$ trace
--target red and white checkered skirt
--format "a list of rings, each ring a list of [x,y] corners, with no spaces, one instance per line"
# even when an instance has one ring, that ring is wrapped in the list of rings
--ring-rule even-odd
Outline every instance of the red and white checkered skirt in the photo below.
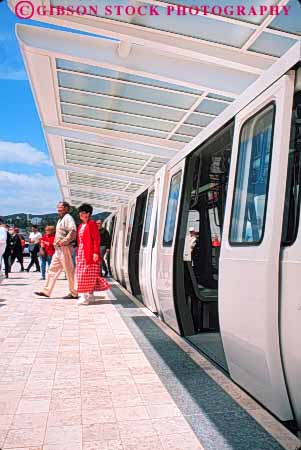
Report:
[[[85,260],[84,255],[83,245],[80,241],[76,262],[76,269],[77,291],[79,293],[91,293],[97,291],[104,291],[109,289],[110,287],[106,280],[100,276],[100,263],[87,264]]]

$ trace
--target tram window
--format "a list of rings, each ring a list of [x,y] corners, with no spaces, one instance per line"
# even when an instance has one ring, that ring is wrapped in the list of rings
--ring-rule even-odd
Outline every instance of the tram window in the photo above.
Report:
[[[299,223],[300,207],[301,167],[301,91],[295,94],[293,105],[289,151],[288,164],[287,180],[285,201],[283,222],[282,239],[282,245],[290,245],[296,240]]]
[[[127,234],[126,245],[127,248],[129,246],[130,238],[132,230],[134,218],[134,215],[135,205],[132,205],[129,220],[128,230]]]
[[[233,204],[232,209],[230,236],[229,242],[233,245],[259,245],[263,238],[265,221],[265,217],[269,179],[273,139],[273,134],[275,111],[275,104],[273,103],[246,121],[241,130],[238,157]]]
[[[145,247],[147,246],[149,234],[151,219],[153,206],[154,198],[154,190],[152,190],[149,195],[147,209],[145,220],[145,222],[143,238],[142,246]]]
[[[173,175],[171,180],[168,201],[166,217],[163,240],[163,246],[168,247],[172,246],[176,219],[177,209],[179,199],[179,195],[181,182],[181,176],[182,172],[180,171]]]

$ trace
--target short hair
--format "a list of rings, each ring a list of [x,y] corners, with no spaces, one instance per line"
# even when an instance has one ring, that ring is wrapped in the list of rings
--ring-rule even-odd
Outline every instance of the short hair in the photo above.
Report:
[[[18,227],[15,227],[14,230],[16,233],[20,233],[18,232],[20,231]]]
[[[31,224],[31,228],[32,227],[36,229],[38,229],[38,226],[34,224]]]
[[[70,208],[71,207],[69,203],[65,201],[59,201],[58,204],[62,204],[65,209],[69,210]]]
[[[89,204],[87,203],[83,203],[83,204],[79,206],[78,211],[79,213],[82,212],[90,213],[91,216],[93,212],[93,207]]]
[[[45,232],[48,231],[52,234],[55,234],[55,226],[53,225],[47,225],[45,228]]]

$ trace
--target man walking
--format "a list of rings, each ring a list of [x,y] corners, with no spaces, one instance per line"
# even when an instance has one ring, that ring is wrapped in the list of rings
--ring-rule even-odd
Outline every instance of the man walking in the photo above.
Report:
[[[56,230],[54,242],[55,252],[52,258],[52,261],[48,273],[46,283],[42,291],[38,292],[34,292],[37,296],[50,297],[56,281],[63,269],[65,271],[69,286],[69,294],[62,298],[67,299],[78,298],[77,293],[74,287],[74,266],[72,258],[72,250],[74,242],[76,238],[76,225],[74,220],[70,214],[69,215],[70,205],[66,202],[63,201],[58,203],[57,210],[59,217],[56,227]]]

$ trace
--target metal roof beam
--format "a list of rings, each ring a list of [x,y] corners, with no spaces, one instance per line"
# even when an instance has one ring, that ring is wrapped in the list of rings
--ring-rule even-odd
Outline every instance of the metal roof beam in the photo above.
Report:
[[[122,134],[113,130],[98,129],[97,132],[86,127],[80,127],[76,125],[65,124],[67,125],[53,127],[45,126],[44,128],[47,135],[54,136],[58,136],[65,139],[69,139],[90,144],[99,145],[123,150],[127,150],[142,154],[146,154],[169,159],[175,155],[183,146],[182,144],[175,142],[171,142],[160,139],[162,142],[162,146],[154,145],[150,142],[144,142],[144,137],[139,135],[135,136],[130,136],[132,139],[126,139],[123,132]],[[139,142],[139,137],[142,140]]]
[[[221,65],[228,65],[231,60],[238,70],[250,72],[259,74],[259,72],[268,68],[272,63],[276,59],[267,55],[249,53],[243,54],[237,49],[229,46],[191,37],[180,35],[175,33],[158,30],[110,19],[90,16],[68,16],[46,16],[32,17],[34,19],[99,35],[103,37],[106,36],[118,40],[124,40],[167,52],[169,54],[181,55],[198,60],[204,60],[204,57],[209,62]],[[12,11],[19,0],[10,0],[9,3]],[[210,18],[221,20],[222,18],[215,16]],[[33,3],[38,3],[38,0],[34,0]],[[250,28],[255,28],[251,23]],[[238,20],[237,24],[241,25]]]
[[[118,190],[109,189],[105,188],[90,186],[89,187],[88,181],[86,185],[79,184],[75,184],[71,183],[67,185],[62,185],[62,188],[66,187],[70,189],[74,189],[78,191],[82,191],[87,193],[91,193],[108,194],[114,196],[120,197],[122,199],[126,200],[130,198],[132,194]]]
[[[80,198],[75,196],[70,195],[70,198],[77,203],[83,202],[87,202],[87,201],[91,202],[93,206],[98,207],[96,206],[113,209],[115,208],[116,209],[122,205],[119,203],[107,202],[100,200],[99,202],[97,199],[93,198],[91,198],[88,196],[84,198]]]
[[[184,86],[196,89],[205,89],[209,92],[214,92],[224,96],[235,97],[239,94],[257,79],[258,75],[247,71],[239,70],[235,61],[220,59],[213,60],[207,55],[203,55],[202,61],[193,59],[182,51],[176,54],[150,47],[145,52],[145,47],[133,44],[129,54],[125,59],[118,55],[118,43],[108,40],[98,39],[88,36],[22,25],[17,24],[17,35],[23,50],[34,48],[37,53],[47,53],[55,57],[69,57],[85,63],[134,74]],[[222,88],[219,80],[223,79]]]
[[[110,179],[114,180],[118,180],[142,185],[150,183],[152,181],[153,177],[144,176],[139,174],[128,175],[124,175],[124,173],[117,171],[110,171],[107,169],[98,169],[94,167],[88,166],[84,166],[80,165],[78,166],[70,164],[66,165],[54,164],[57,169],[69,171],[84,174]]]

